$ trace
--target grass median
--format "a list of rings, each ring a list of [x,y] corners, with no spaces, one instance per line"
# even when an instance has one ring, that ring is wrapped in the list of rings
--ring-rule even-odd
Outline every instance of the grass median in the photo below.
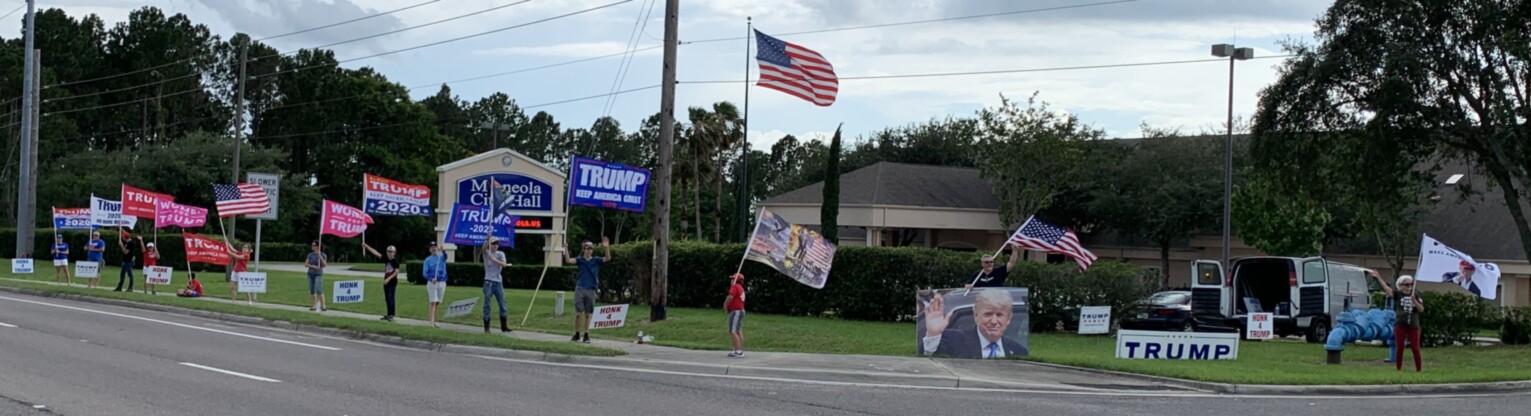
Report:
[[[1531,346],[1462,346],[1425,349],[1425,372],[1395,371],[1392,363],[1385,363],[1387,348],[1363,345],[1347,345],[1343,365],[1326,365],[1323,347],[1293,339],[1261,342],[1241,342],[1238,360],[1218,361],[1123,360],[1114,358],[1115,338],[1048,333],[1031,334],[1028,360],[1084,367],[1224,383],[1321,385],[1328,384],[1421,384],[1531,380]],[[748,349],[758,351],[909,356],[914,354],[915,331],[910,323],[888,323],[774,315],[749,315],[745,321]],[[632,304],[625,327],[595,331],[591,337],[625,341],[634,339],[639,331],[655,336],[655,344],[693,349],[722,351],[729,349],[724,311],[717,309],[670,308],[666,321],[648,322],[649,308]],[[555,292],[540,292],[526,325],[519,325],[533,294],[531,290],[506,290],[511,325],[519,329],[560,334],[573,334],[572,299],[564,299],[564,316],[554,316]],[[259,296],[258,301],[307,307],[306,278],[299,273],[269,272],[268,293]],[[338,280],[364,281],[364,302],[328,306],[332,309],[381,315],[384,309],[380,273],[375,277],[325,276],[326,293]],[[403,282],[398,288],[397,315],[404,318],[426,319],[427,305],[424,287]],[[380,333],[410,329],[396,324],[340,318],[332,325]],[[219,273],[199,274],[209,296],[229,297],[228,285]],[[448,287],[445,302],[482,297],[480,287]],[[443,321],[467,325],[481,325],[481,308],[466,316]],[[229,308],[217,311],[245,314],[252,308],[208,302],[191,302]],[[555,345],[577,347],[571,343],[541,343],[517,348],[547,351]],[[46,281],[52,273],[45,274],[9,276]],[[449,332],[420,328],[423,337]],[[323,315],[287,311],[303,319]],[[174,281],[184,286],[184,274],[177,273]],[[103,293],[138,300],[148,297]],[[506,337],[489,336],[485,339],[509,341]],[[102,271],[103,275],[116,274],[113,269]],[[476,334],[456,334],[467,337],[478,338]],[[115,277],[101,282],[115,284]]]
[[[206,311],[256,317],[270,320],[355,331],[422,341],[587,356],[618,356],[624,354],[620,350],[576,344],[530,340],[502,336],[498,334],[467,333],[433,328],[326,315],[309,312],[250,307],[244,305],[168,296],[150,296],[140,293],[121,293],[108,290],[88,289],[78,284],[72,287],[10,280],[0,280],[0,286],[32,289],[50,292],[134,301]],[[199,273],[199,279],[217,280],[226,296],[228,284],[221,281],[221,274],[214,278]],[[0,273],[9,278],[45,281],[49,279],[37,279],[32,276]],[[210,294],[217,293],[212,290],[213,282],[205,281],[204,290]],[[115,287],[115,279],[110,279],[111,285],[104,279],[101,286]],[[161,288],[160,293],[174,293],[174,288]],[[106,267],[101,274],[106,275]]]

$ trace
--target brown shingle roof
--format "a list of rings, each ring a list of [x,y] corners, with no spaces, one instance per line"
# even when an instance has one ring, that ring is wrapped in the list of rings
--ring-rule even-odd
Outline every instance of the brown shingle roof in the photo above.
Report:
[[[880,162],[873,165],[840,175],[840,204],[845,205],[878,205],[978,209],[997,209],[999,202],[988,182],[979,177],[978,169],[968,168]],[[761,204],[804,203],[822,203],[823,181],[764,200]]]

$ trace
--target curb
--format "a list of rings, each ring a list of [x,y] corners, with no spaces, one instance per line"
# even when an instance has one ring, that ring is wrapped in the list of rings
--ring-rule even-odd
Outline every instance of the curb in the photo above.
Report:
[[[1221,394],[1303,396],[1348,395],[1403,396],[1425,394],[1518,393],[1531,391],[1531,380],[1475,383],[1420,384],[1362,385],[1257,385],[1208,382],[1098,369],[1032,361],[1026,363],[1062,370],[1144,380]]]

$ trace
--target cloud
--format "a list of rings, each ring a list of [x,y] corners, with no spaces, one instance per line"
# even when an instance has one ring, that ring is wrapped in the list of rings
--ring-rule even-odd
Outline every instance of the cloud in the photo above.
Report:
[[[234,30],[250,34],[257,39],[310,29],[375,14],[405,6],[371,9],[366,9],[358,5],[359,0],[306,1],[298,0],[196,0],[203,6],[215,12],[232,26]],[[277,43],[303,46],[335,43],[404,28],[406,24],[396,15],[388,14],[360,21],[273,40]],[[351,43],[337,47],[337,49],[358,49],[375,52],[384,50],[384,44],[388,40],[384,37]]]

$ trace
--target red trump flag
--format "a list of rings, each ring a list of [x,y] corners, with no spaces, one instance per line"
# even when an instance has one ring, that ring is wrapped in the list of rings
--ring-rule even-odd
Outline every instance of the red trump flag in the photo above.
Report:
[[[174,201],[174,197],[169,195],[143,190],[122,183],[121,190],[121,200],[123,204],[123,215],[153,219],[156,217],[156,206],[155,204],[157,200]]]
[[[321,235],[333,235],[347,238],[357,236],[366,230],[368,224],[374,223],[372,217],[361,210],[357,208],[324,199],[322,207],[321,225]]]
[[[221,265],[229,264],[229,257],[226,245],[222,242],[195,234],[187,233],[183,233],[186,257],[188,262]]]

